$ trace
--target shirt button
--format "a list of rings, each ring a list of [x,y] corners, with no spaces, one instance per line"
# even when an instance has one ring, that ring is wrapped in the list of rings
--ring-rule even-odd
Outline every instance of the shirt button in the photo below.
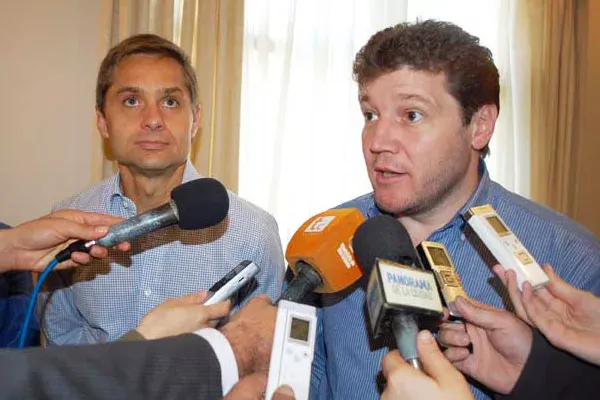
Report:
[[[466,237],[464,233],[461,233],[460,237],[462,241],[465,241]]]
[[[147,297],[149,297],[151,294],[152,293],[150,289],[145,289],[144,291],[144,295]]]

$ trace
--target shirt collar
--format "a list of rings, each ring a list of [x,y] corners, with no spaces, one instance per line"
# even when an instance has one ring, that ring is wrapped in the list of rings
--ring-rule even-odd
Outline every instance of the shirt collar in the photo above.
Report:
[[[119,170],[113,177],[111,177],[108,185],[106,195],[107,195],[108,203],[112,205],[115,201],[122,201],[125,196],[123,192],[121,181],[121,175]],[[188,159],[186,162],[184,170],[182,180],[182,184],[202,177],[195,168],[191,161]]]
[[[455,226],[462,227],[465,223],[463,216],[471,207],[487,203],[488,196],[490,188],[491,181],[487,167],[483,158],[479,158],[478,168],[479,182],[475,190],[467,201],[449,222],[443,227],[435,231],[443,230]],[[367,211],[367,218],[370,218],[383,213],[376,205],[374,199],[374,192],[371,195],[371,203]]]

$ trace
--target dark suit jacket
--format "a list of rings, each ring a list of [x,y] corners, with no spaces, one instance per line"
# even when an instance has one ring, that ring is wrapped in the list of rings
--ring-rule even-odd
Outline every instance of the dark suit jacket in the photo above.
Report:
[[[554,347],[539,331],[534,330],[532,349],[521,375],[510,395],[503,398],[516,399],[597,399],[600,394],[600,367],[588,363],[572,355]]]
[[[30,298],[33,286],[31,273],[26,271],[8,271],[10,272],[0,273],[0,347],[17,347],[20,332]],[[25,343],[26,347],[33,346],[39,346],[40,342],[40,333],[38,324],[35,316],[30,322]],[[5,229],[10,227],[0,222],[0,229]]]
[[[171,338],[151,341],[121,342],[88,346],[72,346],[0,351],[0,398],[5,399],[194,399],[218,399],[222,398],[221,371],[218,360],[211,346],[202,338],[192,333]]]

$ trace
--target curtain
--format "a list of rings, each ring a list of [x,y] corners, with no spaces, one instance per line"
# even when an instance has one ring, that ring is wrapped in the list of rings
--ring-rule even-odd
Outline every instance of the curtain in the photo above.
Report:
[[[242,92],[242,117],[240,144],[240,195],[264,208],[275,216],[279,224],[282,243],[286,244],[299,225],[312,215],[350,199],[371,191],[361,151],[361,132],[363,121],[357,99],[357,86],[350,75],[355,54],[376,31],[404,21],[431,18],[453,22],[481,39],[481,43],[491,49],[501,73],[501,111],[487,163],[492,177],[510,189],[528,194],[529,157],[528,152],[529,117],[528,102],[519,97],[528,90],[527,74],[519,70],[527,61],[511,46],[518,38],[516,15],[519,1],[489,0],[455,0],[451,2],[438,0],[246,0]],[[516,28],[512,31],[504,25],[510,23]]]
[[[247,0],[245,14],[244,53],[240,150],[240,195],[270,212],[277,220],[284,246],[298,226],[312,215],[371,190],[362,158],[360,140],[363,121],[357,99],[358,95],[356,84],[352,81],[352,61],[356,53],[378,29],[406,20],[406,2],[394,0],[373,2],[365,0]]]
[[[574,129],[575,119],[575,102],[577,97],[576,0],[558,0],[554,1],[528,0],[528,7],[531,47],[531,99],[532,109],[531,132],[531,198],[569,216],[575,216],[576,175],[576,159],[579,136],[578,130]]]
[[[183,48],[190,57],[198,78],[199,99],[201,107],[201,121],[199,131],[192,148],[191,158],[201,175],[217,178],[231,190],[236,191],[238,186],[239,115],[240,103],[244,0],[102,0],[100,46],[101,58],[113,45],[134,34],[149,32],[159,34]],[[94,182],[110,176],[116,169],[109,152],[99,135],[95,134],[92,152],[92,176]]]

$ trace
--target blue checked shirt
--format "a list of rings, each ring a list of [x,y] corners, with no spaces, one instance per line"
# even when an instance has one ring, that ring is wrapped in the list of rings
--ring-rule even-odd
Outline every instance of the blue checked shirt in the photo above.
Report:
[[[61,271],[48,280],[48,285],[56,289],[45,303],[46,295],[42,295],[38,305],[48,345],[90,344],[115,340],[136,326],[147,312],[168,299],[208,289],[243,260],[252,260],[261,268],[257,278],[258,285],[251,296],[266,293],[274,300],[279,296],[284,270],[284,261],[276,222],[271,215],[229,192],[230,204],[228,218],[217,226],[197,231],[186,231],[174,226],[157,231],[132,242],[132,251],[124,254],[111,249],[108,259],[94,260],[90,265],[68,271]],[[55,206],[54,209],[70,208],[103,213],[129,218],[136,215],[136,207],[132,200],[123,195],[119,173],[112,177]],[[200,177],[189,160],[184,170],[183,183]]]
[[[433,233],[427,240],[443,243],[449,251],[467,294],[481,302],[502,308],[511,303],[508,294],[490,269],[496,263],[481,241],[473,235],[465,234],[465,222],[461,216],[472,206],[491,204],[539,263],[550,263],[561,277],[574,286],[600,295],[600,244],[594,236],[564,216],[543,207],[508,191],[490,179],[483,160],[480,164],[480,181],[476,190],[466,204],[448,224]],[[323,307],[318,311],[319,322],[311,382],[311,399],[379,399],[377,380],[382,358],[395,344],[393,337],[389,335],[373,339],[365,314],[365,297],[363,288],[359,288],[348,296],[322,297]],[[368,218],[380,214],[371,193],[348,202],[338,207],[356,207]],[[473,393],[477,399],[490,398],[491,393],[472,385]]]

